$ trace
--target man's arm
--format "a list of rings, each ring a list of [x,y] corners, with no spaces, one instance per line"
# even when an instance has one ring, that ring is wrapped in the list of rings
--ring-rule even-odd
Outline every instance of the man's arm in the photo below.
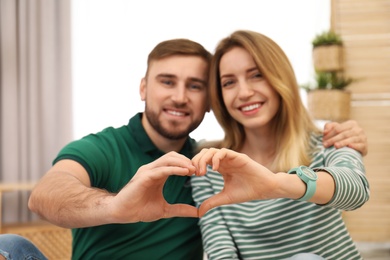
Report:
[[[363,156],[367,155],[368,151],[367,137],[363,129],[359,126],[355,120],[349,120],[342,123],[330,122],[325,125],[324,130],[323,143],[325,147],[329,147],[333,145],[337,148],[339,148],[347,146],[360,152]]]
[[[113,194],[101,189],[91,187],[89,176],[84,168],[77,162],[70,160],[62,160],[56,163],[46,174],[32,191],[29,201],[29,208],[43,218],[56,225],[68,228],[76,228],[101,225],[111,223],[132,223],[141,221],[148,222],[160,219],[179,216],[184,217],[197,217],[197,209],[193,206],[182,204],[168,204],[164,198],[162,192],[166,179],[171,175],[179,175],[183,176],[192,175],[195,169],[190,160],[184,156],[174,152],[170,152],[157,160],[141,167],[125,187],[118,194]]]

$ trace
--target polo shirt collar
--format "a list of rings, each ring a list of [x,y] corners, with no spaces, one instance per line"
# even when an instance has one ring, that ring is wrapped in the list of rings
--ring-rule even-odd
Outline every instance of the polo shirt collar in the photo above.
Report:
[[[165,153],[157,148],[151,140],[147,134],[142,124],[142,119],[143,113],[139,112],[130,119],[128,126],[129,131],[132,137],[133,136],[139,147],[144,153],[154,154],[160,156],[164,155]],[[184,143],[183,147],[180,152],[182,154],[189,158],[193,158],[193,151],[195,147],[195,141],[191,138],[187,138],[186,142]]]

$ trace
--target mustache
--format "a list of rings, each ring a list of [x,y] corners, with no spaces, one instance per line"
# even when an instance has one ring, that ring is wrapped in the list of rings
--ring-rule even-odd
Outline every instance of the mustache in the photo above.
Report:
[[[187,104],[185,103],[180,103],[174,102],[169,105],[167,105],[173,108],[177,108],[180,109],[187,108]]]

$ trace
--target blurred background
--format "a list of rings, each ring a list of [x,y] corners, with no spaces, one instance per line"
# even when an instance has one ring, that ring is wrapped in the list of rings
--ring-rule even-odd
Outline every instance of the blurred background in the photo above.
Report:
[[[285,50],[293,65],[300,82],[307,82],[313,77],[313,70],[311,55],[311,40],[316,34],[330,28],[330,0],[312,1],[308,0],[288,1],[284,0],[266,1],[247,0],[242,2],[217,0],[213,1],[200,0],[187,5],[179,0],[160,1],[90,0],[72,1],[72,45],[73,107],[74,137],[78,138],[88,133],[98,131],[109,125],[119,126],[127,123],[130,115],[143,110],[144,105],[140,100],[138,90],[140,81],[146,70],[146,58],[154,46],[161,41],[173,38],[188,38],[199,42],[212,53],[219,40],[238,29],[248,29],[257,31],[267,35],[273,39]],[[213,139],[222,137],[222,132],[212,113],[209,113],[203,123],[192,135],[195,139]]]

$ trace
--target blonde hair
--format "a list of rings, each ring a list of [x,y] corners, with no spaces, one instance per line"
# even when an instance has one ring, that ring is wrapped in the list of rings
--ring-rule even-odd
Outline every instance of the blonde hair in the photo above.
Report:
[[[266,36],[256,32],[245,30],[240,30],[234,32],[229,36],[221,40],[217,46],[211,63],[209,87],[212,109],[218,121],[225,133],[224,139],[218,143],[213,143],[214,146],[228,148],[234,150],[239,150],[244,142],[246,137],[243,126],[231,117],[223,101],[219,67],[220,61],[223,55],[234,47],[241,47],[248,51],[253,58],[258,68],[264,77],[280,96],[280,107],[273,121],[273,130],[276,134],[275,159],[271,167],[273,171],[286,171],[292,167],[300,165],[309,165],[311,161],[310,133],[321,133],[314,124],[302,102],[300,97],[298,84],[292,67],[287,57],[281,48],[272,40]]]

